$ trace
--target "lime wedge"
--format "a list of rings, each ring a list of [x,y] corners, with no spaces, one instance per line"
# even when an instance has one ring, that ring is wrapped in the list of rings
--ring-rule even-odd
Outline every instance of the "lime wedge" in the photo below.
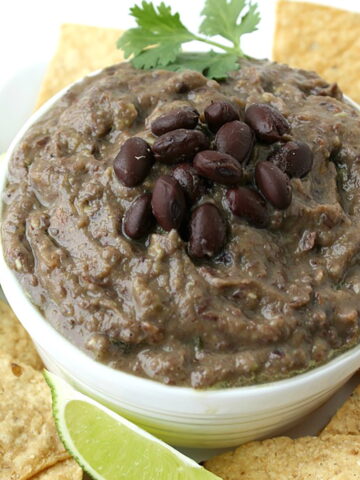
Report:
[[[45,378],[51,389],[53,402],[53,413],[59,434],[65,446],[81,467],[97,480],[220,480],[217,476],[209,472],[192,460],[102,405],[75,390],[64,381],[55,375],[46,371]]]

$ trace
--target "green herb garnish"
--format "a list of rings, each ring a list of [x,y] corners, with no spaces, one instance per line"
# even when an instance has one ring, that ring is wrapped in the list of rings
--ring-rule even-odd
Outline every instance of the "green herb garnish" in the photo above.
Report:
[[[177,71],[187,69],[197,70],[210,78],[222,79],[226,77],[229,71],[238,68],[237,60],[244,55],[240,45],[241,35],[255,31],[260,20],[260,15],[256,5],[246,0],[207,0],[201,14],[204,18],[199,29],[199,34],[195,34],[189,31],[182,22],[178,13],[172,13],[171,8],[163,3],[156,7],[150,2],[143,1],[141,6],[136,5],[130,9],[130,14],[136,19],[137,27],[126,31],[118,40],[117,47],[123,49],[125,58],[132,56],[131,63],[137,68],[143,69],[160,68]],[[221,52],[212,50],[199,53],[183,52],[182,45],[192,41],[199,41],[223,51]],[[230,45],[225,45],[210,39],[217,35],[223,37]]]

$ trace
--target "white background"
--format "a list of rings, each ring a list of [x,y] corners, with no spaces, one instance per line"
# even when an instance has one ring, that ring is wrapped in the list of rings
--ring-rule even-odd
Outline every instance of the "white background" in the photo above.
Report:
[[[125,29],[135,25],[129,13],[129,8],[140,1],[124,0],[0,0],[0,153],[6,150],[18,130],[32,112],[36,100],[37,94],[46,66],[56,47],[60,25],[65,22],[79,23]],[[243,37],[242,46],[247,54],[260,58],[271,57],[276,0],[258,0],[262,18],[258,32]],[[178,11],[185,25],[192,31],[196,31],[200,23],[200,12],[206,0],[164,0],[171,6],[173,11]],[[360,12],[360,0],[319,0],[317,2]],[[202,44],[192,44],[190,48],[201,50],[208,47]],[[155,5],[161,0],[154,0]]]
[[[128,13],[129,8],[137,2],[130,0],[14,0],[2,0],[0,10],[0,42],[1,76],[0,82],[4,82],[17,68],[49,57],[55,48],[59,24],[65,22],[72,22],[126,29],[134,24]],[[259,33],[243,39],[247,54],[263,57],[270,55],[274,0],[258,0],[262,14],[262,20]],[[171,5],[173,9],[179,12],[186,26],[190,29],[196,30],[200,19],[199,15],[205,0],[166,0],[165,3]],[[327,4],[360,12],[360,0],[318,0],[317,3]]]

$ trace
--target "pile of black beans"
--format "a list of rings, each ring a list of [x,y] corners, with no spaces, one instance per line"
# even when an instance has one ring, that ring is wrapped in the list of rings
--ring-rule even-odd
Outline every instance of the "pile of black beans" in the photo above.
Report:
[[[229,102],[213,102],[204,111],[205,126],[199,122],[199,112],[193,108],[187,107],[171,111],[156,118],[151,125],[151,132],[156,138],[152,146],[140,137],[132,137],[125,141],[114,161],[114,171],[119,181],[127,187],[135,187],[144,181],[156,161],[170,166],[169,173],[159,176],[155,181],[152,193],[144,193],[135,199],[126,212],[122,223],[124,232],[130,239],[141,239],[149,233],[156,223],[166,231],[177,229],[188,242],[188,253],[195,258],[212,257],[225,246],[227,226],[224,217],[215,202],[197,203],[214,182],[228,187],[225,202],[232,213],[259,228],[265,228],[269,222],[268,201],[274,208],[282,210],[288,208],[292,199],[290,177],[304,177],[312,168],[313,154],[308,144],[298,141],[286,141],[290,127],[284,116],[275,108],[267,104],[252,104],[246,109],[244,121],[240,121],[238,110]],[[263,144],[277,144],[269,153],[266,161],[260,161],[255,165],[254,178],[247,186],[242,172],[252,154],[256,140]]]

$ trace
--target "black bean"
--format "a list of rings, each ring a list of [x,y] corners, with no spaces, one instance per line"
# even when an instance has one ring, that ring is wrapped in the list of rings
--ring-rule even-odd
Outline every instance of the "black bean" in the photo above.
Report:
[[[218,151],[232,155],[235,158],[242,163],[248,160],[252,152],[255,140],[254,133],[246,123],[236,120],[235,121],[229,122],[223,125],[218,131],[215,138],[215,146]]]
[[[290,205],[292,198],[292,191],[288,176],[272,163],[267,161],[263,161],[256,164],[255,174],[255,178],[257,186],[266,199],[276,208],[281,210],[286,208]]]
[[[272,143],[281,139],[281,138],[290,128],[288,123],[284,116],[275,108],[267,104],[252,104],[246,109],[245,116],[245,122],[254,130],[257,137],[262,141],[266,143]]]
[[[182,128],[189,129],[193,129],[197,126],[199,118],[199,112],[195,109],[191,107],[183,107],[183,108],[171,111],[158,117],[152,122],[151,126],[151,130],[154,135],[159,136],[171,131]]]
[[[190,255],[197,258],[210,257],[219,252],[224,246],[226,238],[226,225],[217,207],[213,204],[209,203],[205,203],[196,208],[193,212],[190,223],[190,229],[189,252]]]
[[[151,207],[151,201],[152,195],[149,193],[145,193],[136,198],[130,205],[125,214],[123,222],[123,230],[127,236],[133,239],[141,238],[149,233],[155,222]]]
[[[255,191],[245,187],[237,187],[239,188],[227,190],[226,197],[230,209],[234,215],[246,219],[250,224],[260,228],[263,228],[267,226],[269,222],[269,217],[264,199]]]
[[[306,143],[298,141],[290,141],[279,147],[280,148],[271,153],[267,159],[279,167],[283,171],[287,173],[291,177],[295,177],[302,178],[311,170],[313,162],[313,153],[309,146]]]
[[[171,164],[192,160],[196,153],[209,147],[210,142],[207,136],[203,132],[196,130],[178,129],[164,134],[155,141],[152,148],[156,159],[164,163]]]
[[[205,188],[204,181],[197,173],[193,166],[188,163],[184,163],[179,165],[173,170],[172,174],[176,179],[183,189],[183,190],[186,195],[187,199],[190,204],[194,203],[204,192]]]
[[[197,172],[201,175],[215,182],[226,185],[234,185],[239,183],[242,178],[242,168],[236,159],[230,155],[212,150],[206,150],[201,152],[200,152],[195,156],[193,164]]]
[[[155,217],[160,226],[165,230],[168,231],[179,228],[183,220],[186,208],[186,202],[185,195],[180,185],[175,178],[169,175],[163,175],[156,180],[153,191],[152,200],[152,210]]]
[[[150,147],[145,140],[139,137],[131,137],[125,141],[114,161],[114,166],[113,164],[114,171],[119,181],[128,187],[133,187],[141,183],[147,176],[154,162],[154,157]]]
[[[205,120],[210,130],[215,133],[224,124],[235,120],[239,120],[239,115],[234,106],[227,102],[219,101],[211,104],[206,108],[204,112]]]

